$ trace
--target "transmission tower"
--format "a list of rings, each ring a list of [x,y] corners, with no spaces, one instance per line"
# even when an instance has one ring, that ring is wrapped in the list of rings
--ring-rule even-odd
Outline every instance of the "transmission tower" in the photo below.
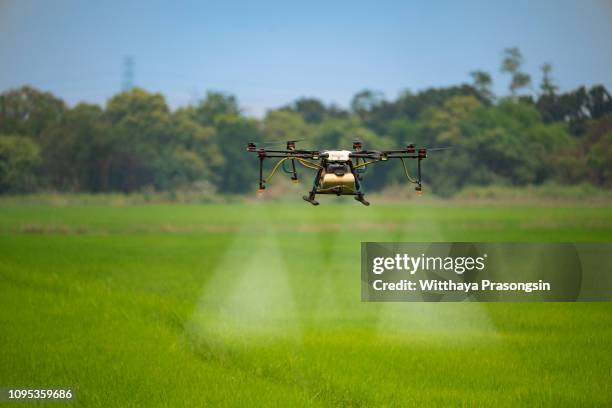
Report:
[[[128,91],[132,89],[134,85],[133,86],[134,74],[134,61],[132,56],[124,56],[123,68],[122,91]]]

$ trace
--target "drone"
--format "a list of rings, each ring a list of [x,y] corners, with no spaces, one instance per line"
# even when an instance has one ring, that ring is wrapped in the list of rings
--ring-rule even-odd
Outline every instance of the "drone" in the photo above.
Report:
[[[298,182],[297,164],[316,171],[312,189],[302,198],[314,206],[319,205],[315,198],[317,194],[353,195],[355,200],[366,206],[371,205],[365,198],[362,181],[368,166],[388,161],[392,159],[399,159],[402,163],[405,174],[409,182],[415,185],[415,189],[418,195],[422,195],[421,161],[426,158],[428,151],[449,149],[448,147],[428,149],[424,148],[418,148],[412,143],[406,145],[404,149],[392,150],[364,150],[361,141],[353,141],[352,150],[305,150],[296,148],[296,143],[302,140],[290,140],[282,143],[286,143],[286,150],[270,150],[265,147],[259,147],[253,142],[247,144],[247,152],[256,153],[259,160],[259,191],[263,192],[271,179],[279,168],[291,176],[292,182]],[[265,158],[279,159],[268,176],[264,178],[263,173],[264,162]],[[410,176],[404,159],[416,159],[417,167],[416,177]]]

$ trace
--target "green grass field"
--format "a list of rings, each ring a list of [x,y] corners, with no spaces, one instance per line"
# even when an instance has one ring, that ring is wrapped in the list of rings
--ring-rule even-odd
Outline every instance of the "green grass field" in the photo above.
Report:
[[[457,204],[431,201],[363,207],[348,199],[344,205],[328,199],[321,205],[267,203],[203,205],[56,206],[3,203],[0,207],[0,386],[45,388],[70,387],[77,392],[72,406],[102,407],[205,406],[580,406],[612,406],[612,304],[604,303],[440,303],[360,303],[360,241],[612,241],[612,206],[546,205]]]

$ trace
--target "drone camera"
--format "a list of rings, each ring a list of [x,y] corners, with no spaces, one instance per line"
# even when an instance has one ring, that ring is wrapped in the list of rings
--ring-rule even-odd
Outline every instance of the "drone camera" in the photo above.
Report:
[[[425,158],[427,157],[427,153],[426,149],[422,148],[421,147],[418,151],[418,158],[420,159]]]

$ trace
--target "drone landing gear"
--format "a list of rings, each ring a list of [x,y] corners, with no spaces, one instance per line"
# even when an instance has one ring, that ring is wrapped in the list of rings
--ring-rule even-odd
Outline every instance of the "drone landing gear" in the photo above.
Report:
[[[363,193],[357,193],[359,194],[355,195],[354,199],[359,202],[366,206],[369,206],[370,204],[365,198]]]
[[[308,202],[315,206],[319,205],[319,202],[314,199],[315,197],[315,195],[311,193],[307,196],[303,196],[303,199]]]
[[[320,183],[320,178],[323,170],[322,166],[318,171],[316,175],[314,180],[315,180],[312,188],[308,195],[303,196],[303,199],[308,202],[315,206],[319,205],[319,202],[315,200],[316,193]]]

